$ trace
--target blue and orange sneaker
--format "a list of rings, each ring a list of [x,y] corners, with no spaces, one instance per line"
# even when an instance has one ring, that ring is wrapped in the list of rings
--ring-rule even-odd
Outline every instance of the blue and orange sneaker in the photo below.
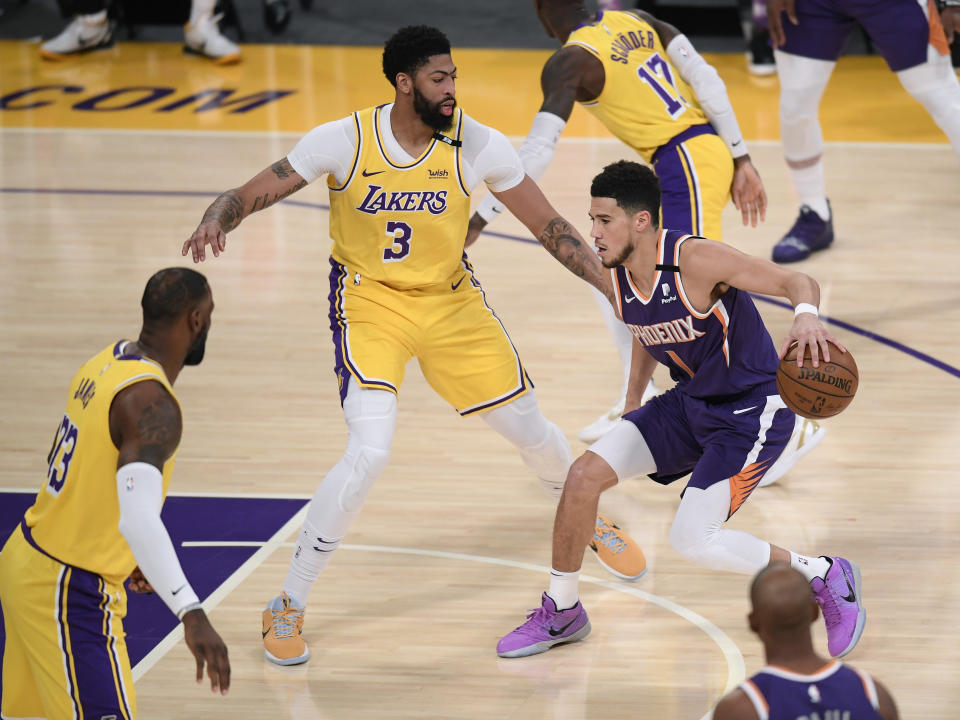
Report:
[[[614,575],[622,579],[630,581],[637,580],[645,574],[647,567],[644,553],[631,537],[603,515],[598,513],[593,537],[590,541],[589,546],[596,554],[598,560],[604,568]]]
[[[283,591],[280,596],[273,598],[262,613],[262,635],[266,659],[279,665],[296,665],[306,662],[310,657],[309,651],[302,637],[302,631],[305,607]]]
[[[527,621],[505,636],[498,642],[497,653],[500,657],[509,658],[522,657],[542,653],[556,645],[575,642],[584,638],[590,633],[591,627],[586,613],[579,601],[570,609],[557,611],[555,601],[543,592],[541,607],[531,612],[527,617]]]
[[[814,578],[811,583],[815,599],[822,611],[826,626],[828,638],[828,650],[832,656],[840,658],[848,654],[855,646],[863,633],[866,617],[866,612],[861,603],[861,574],[857,565],[841,557],[824,557],[831,565],[824,578]]]
[[[800,261],[807,258],[814,252],[827,248],[833,242],[834,237],[832,209],[830,209],[830,218],[826,220],[822,219],[818,213],[807,205],[803,205],[800,209],[799,216],[790,230],[773,248],[772,257],[773,261],[779,263],[788,263]]]

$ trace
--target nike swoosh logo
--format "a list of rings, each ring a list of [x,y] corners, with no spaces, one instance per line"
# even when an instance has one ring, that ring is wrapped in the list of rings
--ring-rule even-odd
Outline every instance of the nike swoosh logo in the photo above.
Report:
[[[856,603],[856,596],[854,590],[846,573],[844,571],[844,578],[847,585],[848,591],[848,596],[842,596],[842,599],[848,602],[852,603]]]
[[[386,171],[379,171],[369,172],[364,169],[362,172],[362,176],[364,177],[368,177],[385,172]]]
[[[269,632],[269,630],[267,631],[263,631],[262,634],[262,638],[265,638],[266,636]]]
[[[624,298],[626,303],[628,303],[628,304],[632,302],[636,299],[636,295],[631,295],[629,296],[625,296]]]
[[[177,589],[172,591],[172,595],[175,595],[184,588],[186,587],[186,584],[182,585],[178,588]]]
[[[750,407],[738,410],[734,410],[732,414],[741,414],[747,412],[756,408],[758,406],[752,406]]]
[[[736,146],[740,144],[741,140],[737,140],[737,141],[731,143],[731,145],[735,147]]]
[[[455,284],[451,283],[451,290],[454,291],[459,287],[466,275],[463,275]]]
[[[567,629],[575,622],[577,618],[575,618],[566,625],[559,629],[549,628],[548,633],[553,637],[560,635]]]

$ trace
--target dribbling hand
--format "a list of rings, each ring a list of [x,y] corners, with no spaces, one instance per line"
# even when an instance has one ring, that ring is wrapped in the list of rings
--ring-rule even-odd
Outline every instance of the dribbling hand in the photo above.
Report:
[[[796,316],[793,324],[779,352],[779,357],[781,361],[795,341],[797,345],[796,363],[798,367],[802,366],[806,353],[806,348],[809,347],[813,367],[818,367],[821,356],[825,363],[830,361],[830,353],[828,342],[832,343],[844,353],[847,349],[834,337],[827,330],[818,318],[811,313],[801,313]]]
[[[192,235],[184,244],[182,250],[182,255],[186,256],[188,251],[192,251],[193,262],[197,263],[205,260],[205,245],[209,245],[215,257],[219,256],[220,252],[224,251],[226,246],[226,235],[217,223],[201,223]]]
[[[205,663],[210,680],[212,692],[219,692],[223,695],[227,694],[230,683],[230,667],[227,649],[221,638],[212,627],[202,608],[185,613],[182,619],[186,644],[196,660],[196,679],[198,684],[202,682]]]

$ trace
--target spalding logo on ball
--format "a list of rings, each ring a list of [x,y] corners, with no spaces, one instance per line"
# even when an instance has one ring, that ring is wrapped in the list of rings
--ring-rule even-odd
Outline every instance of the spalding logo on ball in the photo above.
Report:
[[[798,368],[796,364],[797,343],[792,345],[779,365],[777,373],[777,389],[786,405],[797,414],[807,418],[820,419],[837,415],[850,404],[857,390],[859,375],[857,365],[849,350],[844,353],[833,343],[828,341],[831,361],[825,362],[821,356],[818,367],[813,367],[809,346],[805,348],[804,364]]]

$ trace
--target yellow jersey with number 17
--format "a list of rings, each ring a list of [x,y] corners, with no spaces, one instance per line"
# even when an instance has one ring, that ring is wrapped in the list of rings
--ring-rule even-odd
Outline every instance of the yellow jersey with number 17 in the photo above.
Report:
[[[109,425],[110,408],[117,393],[135,383],[150,380],[161,383],[176,402],[176,398],[161,366],[142,356],[124,354],[125,340],[106,348],[82,366],[70,384],[65,412],[55,435],[44,485],[24,517],[27,532],[36,546],[59,561],[99,575],[110,582],[122,583],[136,566],[135,558],[118,528],[120,516],[116,477],[119,451],[112,441]],[[163,497],[167,493],[174,461],[172,456],[163,467]]]
[[[605,75],[604,87],[598,98],[581,104],[600,120],[612,133],[639,153],[649,162],[657,148],[691,126],[709,122],[689,85],[685,83],[670,61],[658,35],[651,25],[633,13],[625,11],[600,12],[593,22],[579,26],[570,35],[566,43],[588,51],[603,63]]]
[[[463,112],[455,108],[453,130],[439,138],[435,137],[420,156],[411,162],[403,162],[391,156],[384,141],[383,126],[388,123],[385,105],[355,112],[353,116],[357,137],[357,147],[352,166],[345,182],[339,186],[331,173],[328,179],[331,212],[330,225],[333,259],[345,267],[356,283],[366,277],[398,290],[425,288],[444,283],[460,268],[470,209],[469,193],[462,176],[460,143],[463,124]]]

